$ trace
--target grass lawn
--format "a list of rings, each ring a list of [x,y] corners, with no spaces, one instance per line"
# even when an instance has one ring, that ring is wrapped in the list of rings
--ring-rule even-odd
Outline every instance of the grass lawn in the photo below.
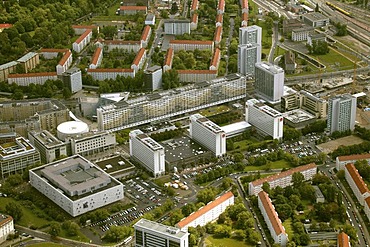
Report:
[[[43,242],[45,243],[30,244],[32,245],[27,244],[27,246],[34,247],[65,247],[65,245],[58,244],[49,242]]]
[[[324,55],[320,55],[316,56],[318,58],[320,62],[325,64],[327,66],[326,70],[329,71],[334,71],[339,70],[350,69],[354,67],[354,63],[349,60],[335,50],[334,49],[330,49],[329,53],[328,53]],[[338,66],[336,65],[337,63],[338,65]]]
[[[283,225],[287,234],[292,237],[294,234],[292,227],[292,222],[291,218],[288,219],[283,222]]]
[[[215,238],[211,236],[210,236],[206,238],[205,243],[208,245],[206,246],[211,245],[214,247],[236,247],[234,246],[243,247],[249,247],[252,245],[248,245],[244,242],[229,238]]]
[[[242,151],[246,150],[247,146],[249,146],[249,145],[257,142],[252,139],[246,139],[248,140],[243,140],[238,142],[234,142],[234,150],[232,151],[235,151],[239,149],[241,150],[239,151]]]
[[[15,200],[12,198],[6,197],[8,198],[0,197],[0,211],[4,212],[6,204],[10,202],[15,202],[19,204],[21,206],[23,214],[22,218],[17,222],[16,223],[22,226],[27,227],[34,226],[38,228],[45,226],[50,223],[50,222],[45,219],[40,218],[36,216],[34,212],[30,209],[25,207],[19,202]]]
[[[246,166],[244,170],[246,172],[250,171],[265,170],[268,168],[273,169],[291,168],[292,167],[287,161],[283,160],[279,160],[279,161],[272,162],[271,165],[257,166]]]
[[[206,117],[207,117],[220,114],[223,113],[231,111],[229,110],[231,109],[227,106],[225,105],[221,105],[219,106],[211,107],[207,109],[201,110],[200,113],[202,115]]]
[[[84,235],[79,231],[78,232],[77,236],[68,236],[65,230],[63,229],[62,228],[60,235],[60,237],[74,240],[82,242],[89,242],[90,240]]]
[[[171,180],[170,176],[166,176],[156,179],[154,179],[153,182],[157,185],[161,187],[163,187],[165,183],[170,182]]]

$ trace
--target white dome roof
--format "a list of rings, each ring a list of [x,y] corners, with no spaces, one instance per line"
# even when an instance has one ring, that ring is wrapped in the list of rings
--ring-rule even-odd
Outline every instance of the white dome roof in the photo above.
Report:
[[[89,128],[87,124],[81,121],[67,121],[69,122],[60,123],[62,124],[58,125],[57,130],[59,139],[65,140],[64,139],[68,136],[77,136],[77,135],[85,133],[89,131]]]

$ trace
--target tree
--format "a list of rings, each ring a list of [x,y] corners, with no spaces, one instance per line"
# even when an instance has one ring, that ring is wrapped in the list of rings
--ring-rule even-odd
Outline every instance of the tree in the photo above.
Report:
[[[246,237],[246,233],[245,230],[241,229],[237,229],[239,230],[235,230],[233,234],[233,237],[237,239],[242,240]]]
[[[197,195],[197,200],[198,202],[202,202],[206,204],[209,202],[214,200],[216,196],[216,189],[212,187],[208,187],[210,188],[207,188],[198,192]]]
[[[303,174],[299,172],[295,172],[294,174],[293,172],[292,179],[292,183],[294,188],[300,188],[302,185],[304,181],[304,176]]]
[[[18,221],[22,218],[23,214],[23,212],[21,206],[16,202],[10,202],[6,204],[5,208],[5,212],[9,215],[13,217],[14,221]]]
[[[178,87],[180,84],[177,70],[172,69],[170,70],[165,72],[162,76],[162,86],[164,90],[165,90]]]
[[[270,194],[271,191],[270,186],[268,182],[264,182],[262,186],[262,190],[269,194]]]
[[[133,229],[131,227],[127,226],[118,226],[112,225],[104,237],[104,239],[105,239],[112,242],[118,242],[126,238],[132,234],[133,233]]]
[[[78,224],[74,223],[76,222],[70,221],[66,221],[62,223],[62,227],[67,233],[67,235],[72,236],[76,236],[78,233],[79,228]]]
[[[292,210],[291,206],[288,204],[277,204],[276,206],[276,210],[282,222],[289,218],[292,214],[293,211]]]
[[[173,2],[171,6],[171,8],[170,13],[173,14],[177,13],[178,11],[178,6],[176,2]]]
[[[196,210],[196,208],[194,204],[193,203],[189,203],[187,204],[181,208],[182,214],[186,217],[188,216]]]
[[[116,27],[114,26],[106,26],[102,28],[101,31],[105,36],[105,37],[110,38],[112,38],[113,39],[115,35],[116,37],[117,33],[118,32]]]
[[[61,227],[60,223],[54,222],[52,222],[49,227],[48,233],[53,237],[55,237],[59,236],[61,231]]]
[[[317,41],[313,41],[311,47],[309,44],[308,47],[309,53],[317,55],[324,55],[328,53],[329,53],[330,49],[329,51],[328,43],[326,41],[316,40]]]

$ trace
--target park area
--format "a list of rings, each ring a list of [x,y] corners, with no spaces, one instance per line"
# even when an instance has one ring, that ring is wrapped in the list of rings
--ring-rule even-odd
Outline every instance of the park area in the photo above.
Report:
[[[243,247],[248,247],[252,246],[245,243],[245,242],[230,238],[215,238],[211,236],[210,236],[205,239],[205,241],[204,246],[221,247],[236,247],[234,246]]]
[[[327,154],[331,153],[332,152],[338,148],[340,146],[346,146],[358,144],[362,143],[363,141],[362,139],[356,136],[350,135],[352,136],[348,136],[333,140],[316,146],[321,151]]]

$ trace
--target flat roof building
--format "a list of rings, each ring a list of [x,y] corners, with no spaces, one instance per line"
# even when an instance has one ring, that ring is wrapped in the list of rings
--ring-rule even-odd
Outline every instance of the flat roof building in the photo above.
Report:
[[[213,152],[217,156],[223,156],[226,152],[226,135],[224,131],[216,124],[206,118],[200,114],[195,114],[190,116],[190,132],[189,130],[190,137]]]
[[[340,95],[329,99],[328,104],[328,113],[327,126],[331,134],[332,132],[338,131],[342,132],[350,130],[353,131],[355,126],[357,99],[349,94]]]
[[[181,231],[180,229],[144,219],[140,219],[134,226],[135,232],[135,247],[147,247],[151,246],[160,247],[166,247],[170,246],[179,247],[188,247],[189,245],[188,240],[190,234],[186,231]]]
[[[265,62],[257,62],[255,65],[255,82],[254,84],[256,89],[256,93],[260,96],[265,100],[272,103],[280,102],[281,98],[284,93],[284,71],[281,67]]]
[[[238,72],[244,75],[250,76],[254,77],[255,73],[255,64],[259,62],[261,62],[261,44],[260,44],[254,43],[256,44],[247,44],[239,45],[238,48]]]
[[[123,199],[123,186],[120,182],[86,159],[79,155],[75,155],[70,157],[47,164],[30,170],[29,172],[31,185],[51,200],[72,216],[74,217]]]
[[[307,13],[303,15],[302,16],[303,21],[308,25],[315,28],[320,27],[327,26],[330,22],[329,23],[329,18],[319,12],[310,12],[312,13]]]
[[[284,123],[294,128],[303,128],[309,124],[315,122],[316,120],[315,116],[303,110],[299,109],[295,109],[288,112],[283,113],[284,119]]]
[[[239,28],[239,45],[253,44],[257,44],[261,45],[262,41],[262,28],[256,25],[251,25],[253,26],[243,27]]]
[[[165,19],[164,22],[164,30],[165,34],[177,35],[181,35],[186,34],[184,33],[190,34],[190,20],[188,19]]]
[[[130,156],[137,160],[149,171],[153,173],[154,177],[161,176],[159,175],[164,175],[165,171],[165,156],[164,147],[162,146],[150,137],[145,134],[140,130],[134,130],[129,133],[130,141]]]

